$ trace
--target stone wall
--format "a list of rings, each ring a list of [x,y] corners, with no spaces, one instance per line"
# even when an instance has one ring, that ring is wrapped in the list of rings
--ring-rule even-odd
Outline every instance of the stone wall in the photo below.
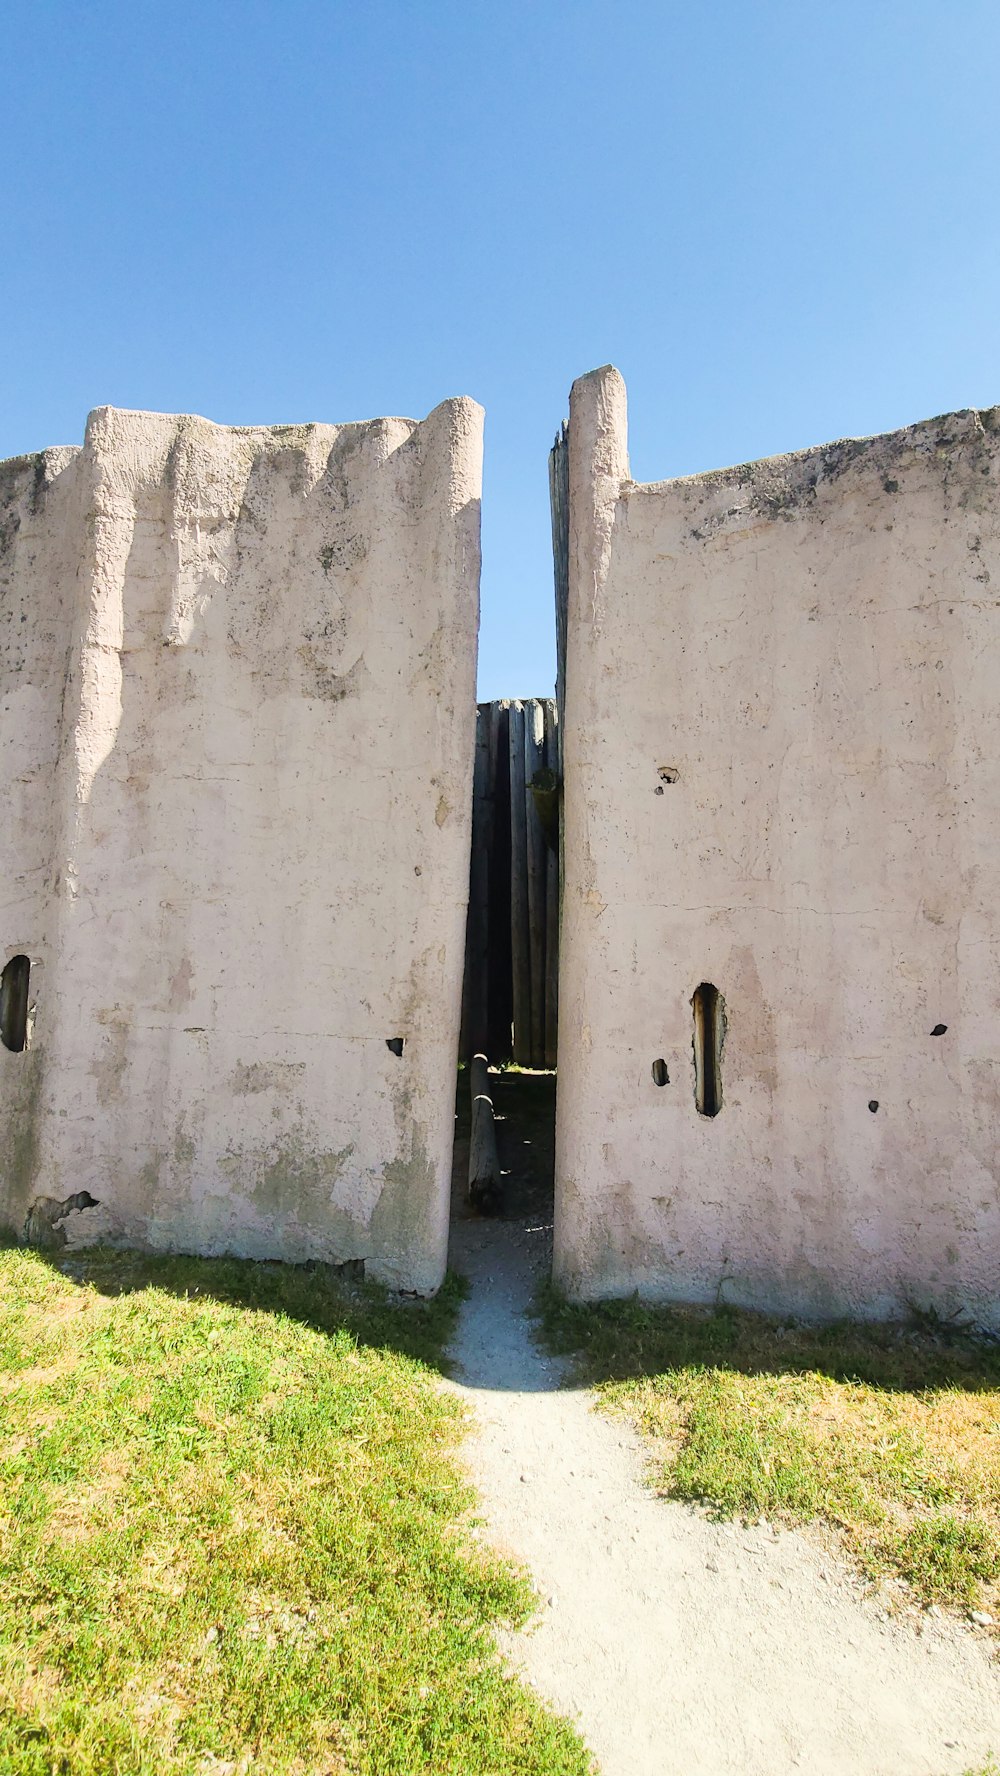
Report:
[[[155,1248],[365,1262],[370,1273],[396,1286],[427,1292],[443,1277],[467,893],[478,603],[481,412],[472,401],[447,401],[421,423],[393,418],[348,425],[229,429],[195,419],[98,409],[81,452],[54,452],[2,466],[3,710],[0,769],[10,824],[3,952],[30,954],[34,1029],[26,1053],[0,1052],[4,1141],[3,1221],[19,1233],[33,1201],[88,1191],[98,1204],[57,1224],[71,1242],[105,1239]]]
[[[610,367],[574,385],[570,426],[570,579],[565,730],[565,870],[560,1007],[555,1277],[579,1297],[630,1293],[833,1315],[886,1316],[915,1303],[1000,1320],[1000,1167],[1000,708],[997,641],[1000,624],[1000,411],[957,413],[891,434],[654,486],[629,480],[624,384]],[[722,997],[721,1107],[714,1116],[698,1110],[693,998],[704,983]]]

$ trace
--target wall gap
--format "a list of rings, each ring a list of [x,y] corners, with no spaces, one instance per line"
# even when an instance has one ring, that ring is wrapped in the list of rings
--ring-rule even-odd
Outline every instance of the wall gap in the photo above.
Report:
[[[569,579],[569,471],[567,427],[562,426],[549,459],[554,572],[557,675],[556,698],[504,698],[478,704],[465,976],[460,1054],[463,1070],[458,1086],[453,1211],[456,1229],[471,1214],[489,1213],[524,1223],[526,1234],[546,1239],[552,1230],[558,1002],[558,965],[562,863],[562,763],[560,715],[563,709]]]

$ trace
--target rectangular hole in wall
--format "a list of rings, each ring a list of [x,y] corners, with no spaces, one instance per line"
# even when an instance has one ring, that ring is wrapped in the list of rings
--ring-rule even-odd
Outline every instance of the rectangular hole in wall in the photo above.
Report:
[[[721,1057],[725,1031],[724,1001],[714,985],[704,982],[697,987],[692,1000],[694,1019],[695,1094],[697,1111],[705,1117],[714,1117],[722,1107]]]
[[[20,954],[9,959],[0,975],[0,1040],[7,1049],[17,1053],[23,1051],[27,1044],[30,962],[26,955]]]

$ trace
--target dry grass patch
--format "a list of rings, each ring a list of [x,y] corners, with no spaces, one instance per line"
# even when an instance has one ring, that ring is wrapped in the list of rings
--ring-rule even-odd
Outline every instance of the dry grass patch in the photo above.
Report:
[[[49,1261],[24,1251],[0,1252],[0,1389],[7,1385],[0,1459],[0,1770],[19,1776],[188,1776],[243,1770],[256,1776],[374,1776],[516,1770],[530,1776],[585,1776],[589,1761],[575,1734],[504,1673],[493,1646],[494,1624],[521,1621],[534,1602],[525,1581],[472,1546],[467,1527],[471,1496],[453,1458],[463,1416],[433,1374],[453,1321],[456,1295],[403,1309],[325,1269],[92,1253]]]
[[[575,1354],[582,1378],[598,1384],[606,1407],[625,1414],[653,1441],[657,1483],[665,1495],[704,1504],[720,1515],[794,1523],[824,1521],[838,1528],[856,1559],[872,1578],[894,1577],[913,1599],[1000,1616],[1000,1349],[953,1333],[887,1327],[804,1327],[724,1308],[714,1311],[654,1308],[632,1301],[573,1307],[549,1291],[542,1301],[543,1329],[553,1349]]]

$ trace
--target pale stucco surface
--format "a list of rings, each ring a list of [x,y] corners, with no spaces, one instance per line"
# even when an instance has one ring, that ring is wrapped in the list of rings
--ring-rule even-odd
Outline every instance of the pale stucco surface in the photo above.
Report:
[[[370,1273],[396,1286],[428,1292],[443,1276],[467,894],[478,606],[481,410],[465,399],[446,401],[422,422],[392,418],[345,426],[226,428],[195,418],[97,410],[82,449],[2,465],[1,573],[4,638],[0,772],[10,817],[3,959],[22,950],[32,957],[33,1040],[24,1055],[2,1050],[3,1221],[19,1233],[32,1200],[89,1190],[99,1204],[64,1223],[70,1243],[101,1238],[157,1248],[365,1262]]]
[[[565,749],[565,871],[557,1139],[556,1278],[576,1296],[642,1294],[825,1314],[891,1315],[913,1302],[1000,1321],[997,1129],[1000,1121],[1000,705],[996,642],[1000,617],[1000,412],[961,412],[881,436],[679,481],[641,486],[629,481],[624,384],[610,367],[574,385],[570,427],[570,587]],[[694,1100],[692,994],[711,981],[726,999],[722,1111],[704,1118]],[[650,1069],[664,1059],[670,1083],[657,1087]]]

